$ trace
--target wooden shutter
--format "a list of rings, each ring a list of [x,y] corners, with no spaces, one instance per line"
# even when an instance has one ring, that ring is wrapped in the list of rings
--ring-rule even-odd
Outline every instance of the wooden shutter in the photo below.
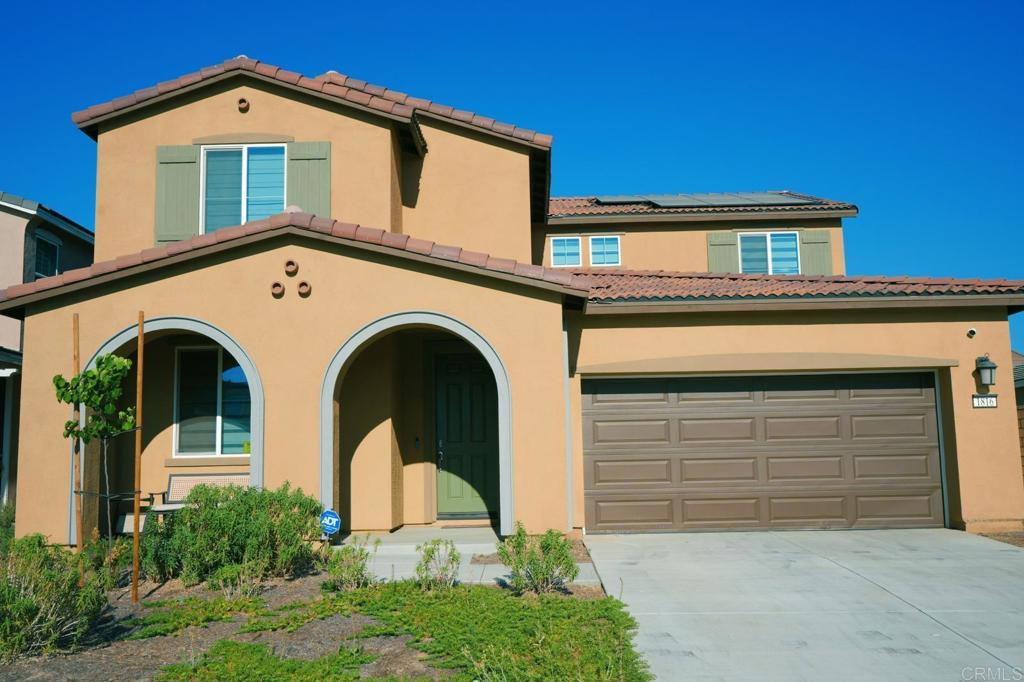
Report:
[[[286,191],[287,205],[300,207],[303,211],[330,218],[331,212],[330,189],[331,191],[330,142],[292,142],[287,145],[287,186]]]
[[[800,254],[800,262],[801,274],[812,275],[829,275],[834,273],[833,269],[830,233],[825,230],[805,230],[801,233]]]
[[[739,273],[739,259],[737,237],[736,232],[709,232],[707,236],[708,244],[708,262],[709,272],[726,273]]]
[[[193,237],[199,233],[200,192],[199,161],[199,147],[193,145],[157,146],[156,205],[155,236],[157,244],[179,241]]]

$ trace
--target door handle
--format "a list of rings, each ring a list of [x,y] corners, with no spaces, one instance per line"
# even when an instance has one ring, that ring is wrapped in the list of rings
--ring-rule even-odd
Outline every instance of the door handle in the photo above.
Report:
[[[443,441],[440,439],[438,439],[437,448],[437,466],[438,470],[443,470],[444,466],[444,456]]]

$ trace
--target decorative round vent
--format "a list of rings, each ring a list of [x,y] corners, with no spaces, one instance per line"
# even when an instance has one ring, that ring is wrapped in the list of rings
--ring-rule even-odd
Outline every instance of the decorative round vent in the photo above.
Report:
[[[292,277],[298,273],[299,267],[296,261],[290,259],[286,261],[284,269],[287,276]]]
[[[298,286],[298,294],[304,298],[309,296],[311,292],[311,285],[305,281],[301,281]]]
[[[244,113],[248,112],[250,108],[250,103],[248,99],[244,98],[239,98],[237,103],[239,112]]]
[[[285,286],[280,282],[273,282],[271,289],[272,296],[279,299],[282,298],[285,292]]]

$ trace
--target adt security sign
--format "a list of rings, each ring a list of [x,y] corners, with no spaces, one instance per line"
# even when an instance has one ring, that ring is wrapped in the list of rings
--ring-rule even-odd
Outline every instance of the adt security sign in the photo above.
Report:
[[[330,536],[336,534],[340,529],[341,519],[337,512],[330,510],[325,510],[320,516],[320,526],[325,535]]]

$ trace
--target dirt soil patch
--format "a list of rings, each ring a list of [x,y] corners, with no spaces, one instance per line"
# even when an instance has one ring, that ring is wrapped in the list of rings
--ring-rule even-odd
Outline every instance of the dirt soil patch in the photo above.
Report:
[[[1024,548],[1024,531],[1014,531],[1016,532],[994,533],[983,533],[982,535],[985,537],[1002,542],[1013,545],[1017,547]]]
[[[577,563],[593,563],[587,548],[581,539],[571,538],[571,542],[573,557]],[[474,554],[471,559],[471,564],[502,564],[496,552],[488,554]]]
[[[142,616],[147,610],[131,604],[127,589],[111,593],[112,610],[80,650],[72,653],[25,659],[0,669],[0,680],[15,682],[90,681],[103,682],[134,682],[154,679],[167,664],[196,661],[217,642],[225,639],[265,645],[281,658],[315,660],[334,653],[342,646],[358,646],[378,658],[361,669],[362,676],[431,679],[442,679],[450,675],[449,671],[435,669],[423,663],[424,654],[409,646],[409,636],[382,636],[350,640],[368,626],[378,625],[374,619],[359,614],[337,615],[307,623],[293,632],[284,630],[244,633],[239,630],[248,618],[239,615],[230,621],[209,623],[206,627],[189,627],[179,634],[138,640],[120,639],[131,630],[126,624],[129,618]],[[311,576],[299,579],[274,581],[262,596],[271,609],[296,601],[309,601],[319,597],[323,576]],[[173,599],[190,596],[208,598],[217,595],[205,587],[184,588],[177,580],[161,585],[143,584],[139,594],[145,599]]]

